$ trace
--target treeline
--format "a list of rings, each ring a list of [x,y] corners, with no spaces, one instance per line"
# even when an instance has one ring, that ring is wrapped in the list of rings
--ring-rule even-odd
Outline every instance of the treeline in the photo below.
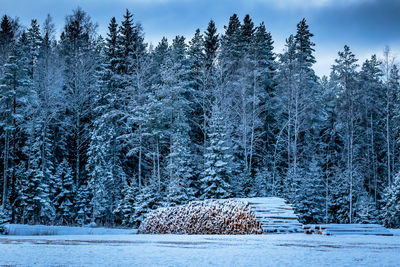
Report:
[[[138,225],[147,211],[160,206],[180,204],[195,199],[259,196],[281,196],[293,202],[305,223],[336,222],[383,222],[389,226],[400,226],[400,179],[397,173],[400,169],[400,115],[399,72],[387,49],[382,62],[374,55],[359,67],[355,56],[346,45],[338,55],[329,78],[320,78],[313,72],[314,50],[313,35],[304,19],[298,23],[296,33],[287,38],[285,51],[275,54],[271,35],[263,23],[256,26],[247,14],[241,22],[236,14],[231,16],[223,34],[218,34],[214,22],[210,21],[205,32],[197,30],[190,41],[179,35],[169,42],[165,37],[154,48],[145,43],[143,29],[127,9],[120,24],[112,17],[106,38],[96,35],[96,25],[80,7],[67,16],[61,36],[56,38],[54,25],[49,15],[41,27],[35,19],[27,29],[5,14],[2,18],[0,29],[0,89],[1,207],[0,216],[17,223],[72,224],[82,225],[93,221],[107,225]]]

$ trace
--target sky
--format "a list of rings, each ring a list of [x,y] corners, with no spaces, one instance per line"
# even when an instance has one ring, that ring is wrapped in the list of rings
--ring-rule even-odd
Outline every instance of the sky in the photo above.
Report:
[[[31,19],[36,18],[41,24],[49,13],[60,33],[64,24],[66,15],[71,14],[73,9],[79,6],[89,14],[94,22],[98,22],[98,32],[104,36],[110,20],[114,15],[119,23],[127,7],[134,15],[134,19],[143,25],[146,41],[155,45],[165,36],[170,40],[177,35],[182,35],[189,39],[193,36],[196,29],[205,30],[210,19],[215,20],[219,33],[223,33],[231,15],[236,12],[242,20],[246,13],[250,15],[256,26],[263,21],[270,32],[275,42],[275,52],[280,53],[284,50],[286,38],[291,34],[295,34],[297,23],[304,17],[307,21],[314,36],[316,62],[314,69],[318,75],[329,75],[331,66],[337,56],[337,52],[343,49],[343,45],[348,45],[359,60],[359,65],[374,53],[381,57],[385,46],[390,46],[394,57],[400,58],[400,0],[88,0],[0,0],[1,12],[12,17],[18,17],[22,24],[29,26]]]

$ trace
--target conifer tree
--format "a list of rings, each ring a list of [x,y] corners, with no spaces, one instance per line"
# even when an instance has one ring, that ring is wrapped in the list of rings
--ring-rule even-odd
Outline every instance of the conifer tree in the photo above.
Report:
[[[351,223],[353,218],[353,206],[354,188],[357,188],[357,175],[355,172],[355,151],[354,147],[356,130],[358,117],[356,102],[357,96],[357,80],[358,76],[356,72],[357,65],[355,55],[351,52],[349,47],[345,45],[344,51],[338,53],[339,57],[335,60],[336,64],[332,67],[337,83],[337,89],[339,96],[342,100],[339,109],[340,118],[343,120],[344,132],[344,140],[345,146],[343,150],[344,153],[343,158],[346,168],[341,176],[347,177],[345,182],[348,184],[348,203],[348,222]],[[342,200],[345,196],[341,196]],[[340,203],[340,205],[344,205],[344,203]]]
[[[314,157],[308,169],[300,183],[297,194],[295,203],[297,212],[300,214],[300,220],[304,223],[321,223],[323,220],[325,212],[324,194],[324,189],[323,172],[317,160]]]
[[[74,191],[75,193],[72,171],[72,169],[66,159],[63,159],[61,163],[57,166],[55,174],[55,186],[56,190],[54,198],[56,209],[57,219],[59,223],[64,224],[69,224],[73,223],[74,211]]]
[[[209,135],[209,143],[205,156],[205,169],[201,183],[202,194],[200,198],[205,199],[211,198],[220,199],[230,197],[232,193],[231,183],[232,171],[231,172],[232,157],[230,150],[227,144],[226,135],[226,124],[223,113],[219,106],[215,105],[214,104],[211,116],[208,137]]]
[[[15,198],[15,184],[16,178],[15,173],[15,169],[18,158],[21,154],[22,130],[21,125],[24,121],[26,117],[25,113],[27,110],[27,102],[33,92],[29,89],[30,81],[27,71],[27,60],[26,51],[27,43],[26,34],[23,33],[16,44],[13,48],[9,57],[4,67],[4,72],[1,80],[0,93],[0,105],[2,112],[0,125],[3,131],[4,136],[3,159],[3,184],[2,205],[3,209],[8,205],[12,203]],[[7,190],[10,189],[11,193]]]
[[[65,107],[68,115],[66,119],[71,125],[68,130],[68,143],[70,155],[74,162],[74,181],[77,186],[85,180],[81,176],[85,162],[85,156],[88,144],[83,141],[88,139],[88,121],[91,117],[92,113],[90,99],[92,95],[91,88],[95,84],[94,77],[96,65],[94,51],[94,34],[96,25],[92,23],[89,15],[79,7],[72,14],[66,17],[66,24],[60,38],[61,52],[64,62],[63,77],[64,85],[63,83],[65,102]]]
[[[394,178],[393,184],[388,186],[385,193],[384,198],[384,206],[382,210],[382,220],[386,227],[395,228],[400,228],[400,176],[398,173]]]

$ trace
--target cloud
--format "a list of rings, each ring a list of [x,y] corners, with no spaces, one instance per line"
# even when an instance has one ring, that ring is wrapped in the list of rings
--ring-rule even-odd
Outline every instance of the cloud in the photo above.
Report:
[[[285,9],[298,9],[319,8],[323,8],[331,6],[348,6],[356,4],[362,4],[375,2],[377,0],[281,0],[277,1],[275,0],[250,0],[250,2],[254,2],[258,4],[262,4],[271,5],[278,8]]]
[[[115,1],[107,1],[109,2],[118,2],[122,4],[130,4],[147,5],[151,6],[152,5],[167,4],[186,3],[195,1],[193,0],[113,0]],[[101,1],[95,0],[89,0],[96,3],[101,3]],[[105,2],[107,2],[106,0],[102,0]]]

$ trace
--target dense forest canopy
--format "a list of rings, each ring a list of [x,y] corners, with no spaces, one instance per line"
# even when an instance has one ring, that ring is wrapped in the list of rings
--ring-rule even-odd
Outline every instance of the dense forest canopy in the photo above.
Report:
[[[233,14],[221,35],[211,19],[205,32],[196,30],[190,41],[179,35],[172,40],[162,39],[154,48],[145,43],[143,29],[128,9],[120,22],[111,17],[106,37],[96,34],[96,25],[85,11],[77,7],[66,19],[61,35],[55,37],[55,27],[50,16],[40,25],[35,18],[27,28],[5,14],[0,20],[0,100],[1,198],[0,219],[21,223],[83,225],[94,221],[106,225],[138,225],[149,210],[161,206],[182,204],[195,199],[259,196],[281,196],[292,202],[304,223],[336,222],[340,223],[377,222],[400,228],[400,75],[388,48],[382,57],[374,55],[360,63],[347,45],[338,54],[329,77],[318,77],[312,68],[315,62],[313,34],[305,19],[298,22],[296,32],[287,37],[284,51],[280,55],[274,52],[274,42],[266,24],[255,25],[248,14],[242,19]]]

